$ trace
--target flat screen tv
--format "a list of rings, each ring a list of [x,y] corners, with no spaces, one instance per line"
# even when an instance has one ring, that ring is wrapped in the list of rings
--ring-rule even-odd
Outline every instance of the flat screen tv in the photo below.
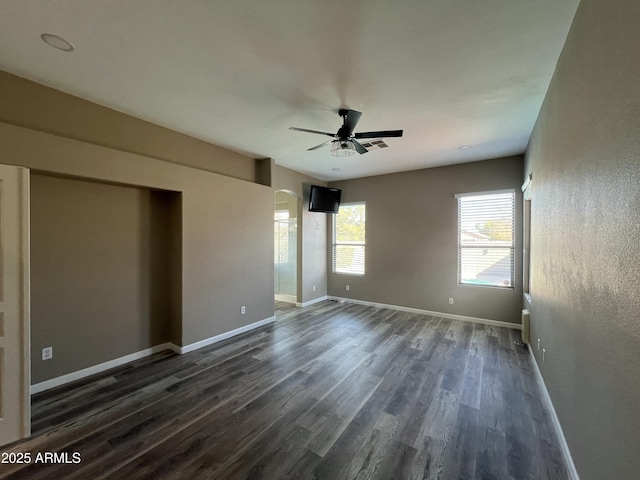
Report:
[[[340,203],[341,193],[340,189],[311,185],[309,207],[309,211],[314,212],[320,212],[333,214],[338,213]]]

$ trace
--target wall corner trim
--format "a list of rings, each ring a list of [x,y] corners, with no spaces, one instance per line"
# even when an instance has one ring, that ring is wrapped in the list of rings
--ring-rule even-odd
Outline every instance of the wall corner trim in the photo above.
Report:
[[[270,317],[210,338],[182,347],[169,342],[157,345],[153,347],[121,357],[96,365],[51,379],[30,386],[30,394],[32,395],[43,392],[92,375],[106,371],[143,358],[165,350],[171,350],[176,353],[181,354],[187,353],[209,345],[210,345],[273,322],[277,319],[274,315]]]
[[[427,315],[441,317],[456,320],[460,320],[469,322],[514,329],[518,330],[522,330],[522,325],[514,323],[500,321],[447,313],[431,311],[408,307],[372,302],[332,296],[328,296],[327,299],[337,301],[341,303],[352,303],[407,312]]]
[[[306,302],[300,303],[301,302],[296,302],[296,306],[299,307],[306,307],[323,301],[328,300],[329,296],[325,295],[324,296],[313,299]]]
[[[536,378],[546,404],[550,413],[552,422],[557,435],[565,462],[567,470],[571,480],[580,480],[574,463],[560,423],[540,370],[538,364],[531,348],[528,346],[528,348],[534,368]]]

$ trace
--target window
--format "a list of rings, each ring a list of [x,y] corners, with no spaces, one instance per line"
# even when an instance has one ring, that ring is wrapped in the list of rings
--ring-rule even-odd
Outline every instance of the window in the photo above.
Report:
[[[514,245],[515,191],[501,191],[455,195],[458,200],[458,276],[460,284],[513,288],[514,284]]]
[[[275,263],[285,263],[289,261],[289,238],[290,234],[289,221],[289,210],[276,210],[275,213],[274,245]]]
[[[334,217],[333,228],[333,272],[338,273],[358,275],[364,275],[365,271],[365,203],[358,203],[356,204],[344,204],[340,206],[339,211]]]

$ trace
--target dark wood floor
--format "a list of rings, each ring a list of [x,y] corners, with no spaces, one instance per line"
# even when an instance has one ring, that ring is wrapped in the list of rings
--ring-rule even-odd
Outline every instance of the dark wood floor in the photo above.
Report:
[[[54,452],[80,453],[81,463],[16,465],[0,464],[0,478],[57,479],[293,479],[421,479],[567,479],[559,447],[534,376],[528,353],[513,343],[520,338],[518,331],[401,312],[328,301],[303,309],[278,303],[277,322],[213,346],[180,356],[166,351],[111,371],[33,397],[33,437],[0,451],[39,453]]]

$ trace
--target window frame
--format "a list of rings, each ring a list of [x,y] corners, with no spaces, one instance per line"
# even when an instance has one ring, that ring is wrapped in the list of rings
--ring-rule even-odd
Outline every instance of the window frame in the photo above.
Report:
[[[531,256],[532,206],[532,174],[530,173],[521,188],[523,195],[523,294],[528,303],[532,303],[531,291],[532,283]]]
[[[342,203],[337,214],[332,215],[332,273],[338,275],[364,276],[366,271],[366,201]],[[353,242],[345,243],[344,241],[339,242],[336,237],[337,230],[336,227],[337,218],[342,207],[358,206],[359,205],[364,206],[365,214],[365,218],[364,222],[365,228],[365,239],[361,242]],[[336,247],[341,245],[356,246],[361,246],[363,249],[363,269],[362,273],[352,272],[336,271],[336,258],[337,251]]]
[[[454,194],[457,202],[457,222],[458,226],[457,231],[457,286],[471,287],[490,288],[504,290],[515,290],[516,278],[515,280],[516,268],[515,264],[516,256],[515,248],[516,246],[516,218],[517,200],[516,191],[513,187],[509,189],[504,189],[485,191]],[[461,217],[461,204],[460,199],[466,197],[476,197],[492,195],[498,195],[501,194],[512,194],[512,200],[511,245],[490,247],[484,246],[463,245],[462,240]],[[509,248],[511,257],[510,264],[510,285],[504,285],[480,284],[462,281],[462,248]]]

